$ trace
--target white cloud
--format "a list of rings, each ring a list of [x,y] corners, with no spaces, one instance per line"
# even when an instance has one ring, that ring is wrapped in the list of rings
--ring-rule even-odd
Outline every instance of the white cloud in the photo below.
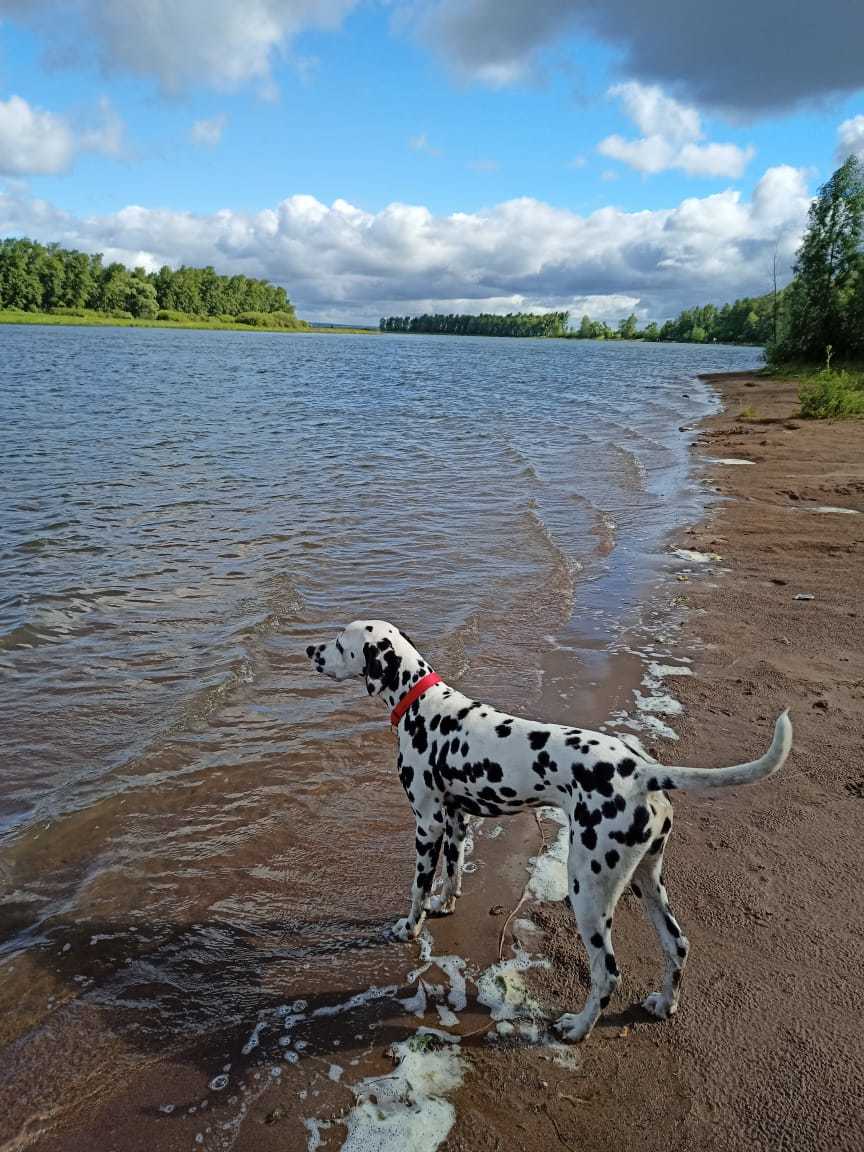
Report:
[[[211,118],[198,120],[193,123],[190,133],[192,141],[196,144],[214,148],[220,141],[228,119],[224,113]]]
[[[409,138],[408,142],[408,146],[412,151],[424,153],[431,156],[440,157],[442,153],[440,149],[432,146],[426,133],[423,132]]]
[[[500,0],[436,0],[402,7],[401,27],[412,27],[462,76],[494,87],[521,82],[543,67],[543,51],[571,35],[595,37],[611,46],[625,73],[649,84],[674,85],[698,105],[728,108],[749,113],[789,108],[797,104],[818,101],[831,94],[861,90],[862,83],[861,46],[864,41],[864,5],[858,0],[821,0],[819,6],[782,0],[726,0],[721,4],[659,0]]]
[[[234,88],[249,82],[259,83],[265,96],[272,94],[271,63],[276,55],[286,51],[299,32],[308,27],[335,28],[358,0],[245,0],[241,5],[234,0],[137,0],[133,3],[99,0],[0,0],[0,9],[7,8],[11,19],[30,18],[39,33],[58,44],[55,58],[67,62],[92,50],[107,71],[119,70],[155,77],[164,92],[176,92],[191,84],[205,84],[220,88]]]
[[[108,100],[104,98],[99,102],[98,111],[89,126],[85,125],[79,130],[72,129],[66,118],[33,106],[19,96],[13,95],[6,101],[0,101],[0,174],[11,176],[59,174],[68,171],[80,151],[92,151],[118,156],[122,150],[124,126]]]
[[[864,161],[864,115],[857,115],[841,123],[838,129],[838,139],[837,156],[839,161],[843,162],[851,154]]]
[[[0,100],[0,172],[7,175],[50,174],[65,171],[70,167],[75,151],[75,142],[73,134],[65,120],[51,113],[32,106],[21,97],[14,95],[4,102]]]
[[[598,143],[598,152],[606,157],[618,160],[646,174],[653,174],[673,169],[683,170],[687,175],[738,179],[755,153],[753,147],[741,148],[735,144],[700,143],[704,138],[699,112],[666,95],[657,86],[648,86],[633,81],[611,87],[607,95],[620,99],[627,114],[646,135],[637,139],[626,139],[614,133]]]
[[[99,102],[98,115],[95,122],[81,132],[79,145],[82,150],[93,151],[112,156],[119,156],[123,153],[125,129],[123,121],[106,97],[102,97]]]
[[[500,165],[498,161],[490,157],[481,157],[467,164],[468,169],[479,174],[491,174],[499,171]]]
[[[804,173],[791,167],[768,169],[748,202],[735,190],[686,199],[671,209],[631,212],[607,206],[586,216],[530,198],[511,200],[482,211],[436,215],[423,206],[394,203],[373,214],[338,198],[329,206],[308,195],[292,195],[274,207],[252,214],[226,209],[207,215],[130,206],[108,216],[77,217],[19,193],[0,196],[0,233],[27,235],[109,255],[130,264],[212,264],[221,272],[262,276],[285,285],[301,314],[313,318],[375,320],[379,315],[429,311],[507,311],[517,307],[586,309],[585,298],[592,297],[593,314],[619,316],[626,310],[656,317],[667,316],[697,302],[718,301],[769,290],[772,254],[777,246],[781,267],[788,271],[803,230],[810,201]]]

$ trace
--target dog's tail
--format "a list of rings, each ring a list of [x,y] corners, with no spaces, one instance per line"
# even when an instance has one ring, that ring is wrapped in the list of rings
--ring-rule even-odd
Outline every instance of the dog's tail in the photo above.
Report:
[[[752,783],[778,772],[787,758],[792,746],[792,725],[786,708],[776,720],[772,743],[766,753],[755,761],[718,769],[703,769],[678,766],[660,768],[656,775],[658,790],[666,788],[699,790]]]

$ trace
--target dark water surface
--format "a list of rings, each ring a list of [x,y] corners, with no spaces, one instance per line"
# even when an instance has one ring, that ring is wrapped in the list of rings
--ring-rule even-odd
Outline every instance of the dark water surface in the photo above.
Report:
[[[118,1062],[117,1045],[165,1044],[252,1022],[262,1004],[382,983],[382,928],[403,913],[412,864],[410,814],[396,781],[384,710],[355,684],[337,685],[313,676],[303,652],[359,615],[389,618],[414,637],[439,671],[464,690],[504,706],[575,723],[658,570],[667,529],[699,514],[701,495],[688,481],[687,438],[678,431],[714,403],[695,372],[755,367],[756,349],[433,337],[378,337],[0,327],[0,979],[0,1082],[5,1064],[25,1124],[30,1078],[49,1085],[54,1103]]]

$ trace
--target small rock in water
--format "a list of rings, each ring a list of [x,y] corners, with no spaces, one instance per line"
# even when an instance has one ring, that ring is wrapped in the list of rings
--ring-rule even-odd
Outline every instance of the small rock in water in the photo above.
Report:
[[[799,601],[811,601],[815,599],[814,594],[806,593],[799,593],[794,596],[794,600]]]

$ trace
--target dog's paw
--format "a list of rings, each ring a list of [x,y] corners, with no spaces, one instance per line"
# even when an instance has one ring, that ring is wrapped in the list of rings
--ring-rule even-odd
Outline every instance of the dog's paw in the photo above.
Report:
[[[427,907],[429,913],[436,916],[443,916],[451,914],[455,911],[455,895],[450,895],[446,897],[442,894],[438,894],[430,897]]]
[[[408,941],[416,938],[419,934],[421,927],[419,922],[412,925],[410,919],[406,917],[399,920],[390,928],[389,934],[393,939],[401,941]]]
[[[564,1014],[552,1025],[563,1041],[569,1043],[578,1043],[587,1038],[593,1027],[593,1021],[586,1020],[582,1015],[572,1014]]]
[[[641,1003],[641,1007],[651,1015],[657,1019],[664,1020],[672,1016],[677,1010],[677,1005],[670,1004],[663,993],[655,992],[646,997]]]

